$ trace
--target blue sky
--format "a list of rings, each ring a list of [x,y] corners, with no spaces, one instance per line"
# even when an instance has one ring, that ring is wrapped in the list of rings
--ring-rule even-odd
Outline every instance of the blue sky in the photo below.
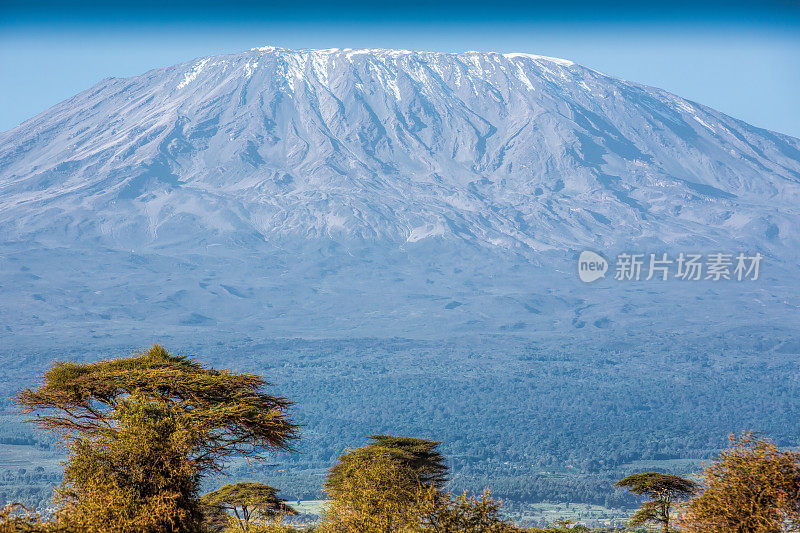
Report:
[[[111,10],[102,2],[63,2],[4,0],[0,15],[0,130],[6,130],[108,76],[127,76],[201,56],[238,51],[267,44],[290,48],[323,47],[375,47],[454,51],[521,51],[567,58],[612,75],[660,87],[759,126],[800,137],[800,4],[794,1],[760,3],[758,8],[735,2],[665,2],[644,4],[632,2],[600,3],[565,0],[556,4],[502,0],[487,2],[410,2],[382,4],[353,1],[346,3],[284,0],[270,4],[245,0],[231,0],[222,4],[206,0],[185,1],[121,0]]]

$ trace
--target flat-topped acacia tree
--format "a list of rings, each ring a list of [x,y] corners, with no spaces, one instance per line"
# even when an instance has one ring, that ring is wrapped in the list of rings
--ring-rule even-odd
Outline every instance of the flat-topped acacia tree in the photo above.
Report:
[[[189,521],[177,519],[168,527],[162,522],[145,528],[139,515],[130,523],[135,530],[190,531],[196,517],[196,489],[199,478],[205,473],[222,471],[225,459],[233,455],[243,455],[251,459],[261,459],[269,452],[291,450],[291,441],[297,437],[296,426],[288,419],[287,410],[291,404],[286,398],[265,393],[268,381],[257,375],[210,369],[186,356],[172,355],[159,345],[154,345],[146,352],[128,357],[81,364],[72,362],[58,363],[42,375],[38,387],[21,391],[15,399],[40,427],[61,434],[70,445],[71,452],[61,493],[75,505],[85,506],[87,499],[107,498],[109,494],[120,494],[119,501],[127,502],[119,513],[102,517],[108,523],[129,518],[132,501],[144,509],[153,498],[161,498],[173,484],[178,507],[176,516],[195,516]],[[103,502],[83,512],[87,521],[102,522],[102,518],[90,514],[114,507],[113,502]],[[71,516],[81,515],[80,509],[70,509]],[[175,465],[181,475],[175,475],[170,465]],[[138,472],[139,478],[134,480],[129,472]],[[109,485],[98,490],[99,481]]]
[[[624,488],[633,494],[650,498],[640,506],[639,510],[632,516],[629,522],[629,526],[636,527],[652,524],[660,525],[664,533],[670,533],[671,510],[678,501],[689,497],[696,493],[698,486],[694,481],[675,475],[652,472],[644,472],[631,475],[616,483],[617,486]]]
[[[330,469],[325,485],[326,489],[330,494],[335,495],[343,484],[345,477],[352,474],[351,464],[362,458],[369,459],[377,453],[385,455],[390,460],[406,468],[413,473],[419,484],[440,488],[446,483],[448,470],[445,459],[438,449],[440,442],[419,438],[401,436],[383,435],[378,434],[367,437],[372,441],[366,446],[353,450],[349,450],[339,458],[339,462]]]
[[[232,511],[236,523],[243,532],[249,531],[254,521],[259,520],[271,519],[285,515],[298,515],[297,511],[286,503],[286,501],[278,497],[278,490],[266,484],[255,482],[241,482],[227,485],[205,495],[200,499],[204,506],[211,509],[209,518],[224,525],[228,516]]]
[[[34,421],[45,429],[61,432],[68,436],[85,436],[114,435],[119,429],[116,425],[118,411],[122,401],[135,395],[155,403],[171,404],[179,409],[195,427],[197,434],[191,457],[202,470],[222,470],[222,460],[231,455],[240,454],[259,459],[263,451],[290,451],[291,441],[296,438],[296,426],[288,419],[287,410],[291,404],[285,397],[269,395],[262,390],[270,384],[261,376],[208,368],[186,356],[172,355],[159,345],[154,345],[148,351],[133,356],[82,364],[72,362],[58,363],[42,375],[37,389],[26,389],[17,395],[17,402],[23,406],[22,414],[35,414]]]

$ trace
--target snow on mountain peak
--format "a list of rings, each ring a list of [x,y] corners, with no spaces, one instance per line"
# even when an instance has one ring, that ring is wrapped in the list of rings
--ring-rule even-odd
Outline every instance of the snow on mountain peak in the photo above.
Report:
[[[475,56],[496,57],[504,57],[511,60],[519,58],[530,59],[536,61],[547,61],[568,67],[576,64],[572,61],[564,59],[528,53],[505,53],[472,51],[458,52],[442,52],[416,51],[401,49],[367,48],[339,48],[317,49],[300,49],[294,50],[268,45],[266,46],[252,48],[251,51],[258,52],[282,54],[327,56],[341,54],[348,59],[361,55],[371,56],[375,58],[386,57],[394,58],[406,56],[413,56],[423,58],[438,58]]]
[[[660,90],[609,77],[566,60],[521,53],[442,53],[376,49],[288,50],[268,45],[237,54],[208,57],[126,79],[110,79],[0,136],[0,230],[19,238],[46,238],[54,227],[40,215],[42,209],[65,213],[64,225],[80,224],[76,206],[90,204],[105,222],[91,223],[82,235],[116,242],[160,243],[178,221],[194,221],[169,239],[206,240],[210,234],[224,239],[244,230],[263,239],[320,237],[411,244],[429,239],[464,240],[491,248],[535,251],[651,238],[713,242],[753,232],[764,237],[778,235],[786,243],[800,243],[793,207],[800,198],[800,144],[797,139],[766,132]]]
[[[569,60],[539,55],[526,53],[505,53],[504,56],[509,59],[522,58],[526,58],[534,60],[549,61],[564,66],[573,66],[576,64],[574,62]]]

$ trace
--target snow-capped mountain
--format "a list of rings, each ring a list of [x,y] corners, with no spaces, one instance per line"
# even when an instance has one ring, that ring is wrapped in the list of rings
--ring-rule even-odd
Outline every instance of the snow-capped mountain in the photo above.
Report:
[[[485,289],[478,277],[496,280],[520,267],[542,267],[546,253],[567,260],[580,248],[719,251],[757,250],[792,268],[800,250],[800,140],[758,128],[662,90],[617,79],[569,61],[527,54],[414,52],[391,50],[290,50],[266,47],[231,55],[209,57],[123,79],[110,78],[0,135],[0,238],[7,261],[3,290],[20,298],[20,307],[5,306],[7,324],[36,324],[29,307],[46,305],[53,314],[67,309],[77,317],[118,317],[119,294],[140,292],[126,307],[160,301],[165,314],[180,308],[182,324],[216,323],[231,298],[238,310],[249,297],[248,312],[278,322],[294,309],[325,301],[325,280],[334,271],[341,298],[330,299],[327,328],[336,330],[334,315],[394,317],[391,308],[357,303],[359,291],[347,289],[374,275],[376,287],[393,286],[395,296],[406,299],[416,290],[445,292],[444,304],[457,304]],[[260,293],[253,269],[262,267],[285,280]],[[288,298],[282,311],[269,312],[269,289]],[[25,272],[50,268],[75,273],[31,278]],[[512,289],[487,291],[502,299],[520,290],[515,281]],[[135,253],[145,265],[127,279]],[[173,291],[162,276],[182,271]],[[423,304],[411,302],[412,314],[425,315]],[[463,316],[462,324],[481,322],[479,315]],[[300,305],[301,287],[315,288]],[[209,280],[215,275],[235,278],[235,283]],[[431,272],[447,273],[440,281],[430,279]]]
[[[125,247],[224,240],[325,237],[406,243],[436,236],[473,241],[481,245],[539,250],[643,238],[713,242],[716,238],[778,236],[797,244],[796,207],[800,198],[800,140],[761,130],[663,91],[619,80],[564,60],[521,54],[472,53],[450,54],[378,50],[285,50],[268,47],[234,55],[211,57],[125,79],[109,79],[0,136],[0,225],[4,239],[32,238],[46,243],[66,235]]]

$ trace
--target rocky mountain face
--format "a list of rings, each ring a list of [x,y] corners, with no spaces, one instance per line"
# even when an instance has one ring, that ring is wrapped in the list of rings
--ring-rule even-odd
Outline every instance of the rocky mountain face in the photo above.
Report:
[[[123,79],[109,78],[0,136],[0,252],[4,265],[0,280],[5,302],[0,311],[8,332],[47,332],[55,320],[103,334],[123,324],[142,333],[228,324],[267,335],[447,335],[478,331],[519,333],[605,326],[650,327],[657,321],[630,311],[631,301],[654,301],[681,323],[696,315],[687,307],[692,300],[719,325],[732,318],[769,321],[798,306],[796,277],[800,244],[800,140],[752,126],[662,90],[617,79],[569,61],[532,55],[469,52],[453,54],[384,50],[288,50],[266,47],[232,55],[209,57]],[[574,273],[576,253],[587,247],[613,258],[617,252],[759,252],[766,255],[764,277],[756,284],[625,284],[607,279],[589,289]],[[713,315],[719,297],[728,302],[726,319]]]

